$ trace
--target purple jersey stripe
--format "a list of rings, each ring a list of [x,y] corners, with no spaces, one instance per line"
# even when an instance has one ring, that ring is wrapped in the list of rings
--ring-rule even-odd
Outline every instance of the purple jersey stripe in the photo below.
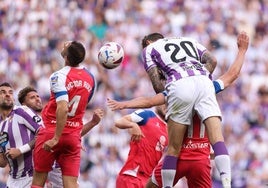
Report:
[[[157,58],[157,61],[155,63],[160,69],[164,71],[164,72],[167,76],[168,77],[167,80],[172,80],[172,76],[173,77],[177,80],[182,78],[181,74],[174,69],[169,68],[171,67],[166,66],[161,57],[160,53],[154,49],[153,49],[151,53],[151,56],[153,56]]]
[[[38,116],[31,110],[26,107],[14,107],[14,109],[7,119],[1,122],[0,121],[1,131],[8,132],[9,137],[9,141],[6,146],[6,148],[18,148],[23,145],[28,143],[34,138],[36,130],[40,127],[42,122],[37,119]],[[32,156],[32,152],[27,152],[14,160],[8,159],[9,164],[10,168],[10,175],[15,179],[26,176],[27,175],[32,176],[33,171]]]

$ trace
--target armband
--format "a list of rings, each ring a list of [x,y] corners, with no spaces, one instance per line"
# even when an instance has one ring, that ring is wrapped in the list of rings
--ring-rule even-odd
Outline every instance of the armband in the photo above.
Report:
[[[18,148],[22,154],[23,154],[31,150],[31,148],[29,144],[26,144]]]

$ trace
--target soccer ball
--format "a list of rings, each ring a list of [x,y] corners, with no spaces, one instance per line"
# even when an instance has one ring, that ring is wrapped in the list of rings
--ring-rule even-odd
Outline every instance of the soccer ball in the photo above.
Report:
[[[124,56],[124,51],[121,45],[115,42],[107,42],[101,47],[98,53],[98,60],[100,64],[104,67],[108,69],[113,69],[119,66],[123,60]]]

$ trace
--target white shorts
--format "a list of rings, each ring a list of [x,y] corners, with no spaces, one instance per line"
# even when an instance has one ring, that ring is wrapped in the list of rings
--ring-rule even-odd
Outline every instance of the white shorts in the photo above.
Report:
[[[27,176],[20,178],[16,179],[12,178],[9,174],[7,181],[7,183],[6,183],[8,188],[21,188],[19,187],[23,188],[21,187],[26,188],[30,188],[32,184],[32,181],[33,177]]]
[[[215,96],[215,90],[212,81],[206,76],[192,76],[190,77],[183,78],[174,82],[171,82],[166,85],[167,95],[167,113],[166,118],[170,118],[174,121],[181,124],[190,125],[192,122],[192,118],[196,110],[199,115],[200,119],[203,121],[209,117],[216,116],[221,117],[221,112]]]

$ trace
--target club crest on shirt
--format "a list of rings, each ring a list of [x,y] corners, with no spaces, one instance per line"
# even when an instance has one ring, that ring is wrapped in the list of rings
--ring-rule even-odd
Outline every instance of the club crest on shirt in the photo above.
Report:
[[[38,116],[33,116],[33,121],[37,123],[39,123],[41,120],[42,119]]]
[[[51,84],[54,85],[58,82],[58,76],[52,76],[51,79]]]

